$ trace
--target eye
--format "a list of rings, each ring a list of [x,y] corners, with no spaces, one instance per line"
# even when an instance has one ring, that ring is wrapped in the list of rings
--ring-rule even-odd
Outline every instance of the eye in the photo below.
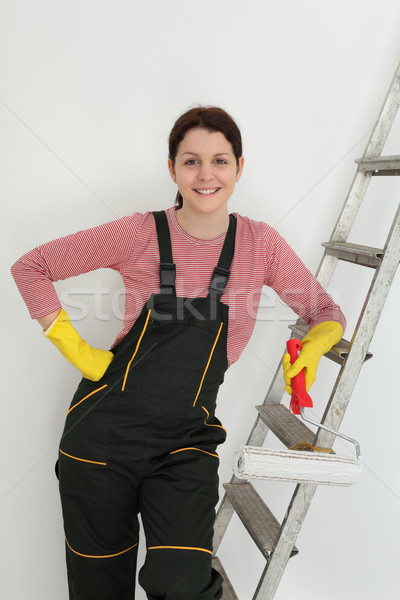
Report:
[[[191,166],[195,164],[196,164],[197,160],[195,159],[190,159],[186,161],[185,160],[185,165]]]
[[[227,163],[227,161],[223,159],[216,159],[216,163],[220,165],[226,165]]]

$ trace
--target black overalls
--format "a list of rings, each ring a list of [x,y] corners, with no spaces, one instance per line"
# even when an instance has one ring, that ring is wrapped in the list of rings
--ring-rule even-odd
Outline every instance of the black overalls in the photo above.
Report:
[[[226,432],[214,414],[217,393],[227,367],[228,306],[219,301],[228,280],[235,242],[236,218],[232,215],[218,264],[214,271],[208,295],[204,298],[181,298],[175,294],[175,275],[168,224],[165,211],[154,213],[160,253],[160,293],[150,297],[128,334],[113,348],[114,360],[100,381],[94,382],[82,378],[69,409],[59,451],[58,470],[64,520],[70,600],[132,600],[134,596],[136,561],[139,529],[137,515],[140,511],[146,537],[147,551],[145,563],[139,574],[139,581],[150,600],[214,600],[222,597],[222,579],[211,567],[214,510],[218,497],[218,458],[216,447],[225,440]]]

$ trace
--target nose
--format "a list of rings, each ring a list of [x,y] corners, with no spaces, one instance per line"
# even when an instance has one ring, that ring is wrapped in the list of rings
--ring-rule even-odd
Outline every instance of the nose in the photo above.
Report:
[[[205,181],[211,181],[214,177],[211,166],[207,164],[203,163],[202,163],[200,168],[198,172],[198,176],[200,180]]]

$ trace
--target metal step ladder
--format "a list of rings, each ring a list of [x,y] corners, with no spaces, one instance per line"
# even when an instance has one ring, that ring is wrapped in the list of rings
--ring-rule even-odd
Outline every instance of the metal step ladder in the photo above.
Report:
[[[339,260],[347,261],[376,270],[350,342],[344,339],[325,355],[341,366],[321,422],[338,431],[363,363],[372,356],[368,349],[400,260],[400,205],[397,211],[384,248],[380,249],[347,243],[348,237],[370,183],[372,176],[400,175],[400,156],[380,156],[400,106],[400,68],[399,64],[362,158],[356,160],[358,167],[347,197],[329,242],[323,244],[325,251],[316,275],[318,280],[324,288],[328,286]],[[233,476],[231,482],[223,485],[226,491],[218,510],[215,523],[214,550],[215,555],[235,510],[265,558],[266,565],[253,596],[253,600],[273,600],[288,559],[298,552],[295,542],[317,487],[314,483],[297,485],[283,522],[279,523],[249,482],[241,480]],[[300,441],[307,440],[320,447],[330,448],[334,440],[334,435],[320,429],[316,435],[309,429],[281,403],[284,393],[284,383],[281,365],[279,364],[263,404],[257,407],[258,415],[246,444],[253,446],[262,446],[269,430],[288,447]],[[214,567],[221,572],[225,580],[223,600],[237,600],[237,596],[218,558],[214,555]],[[300,321],[289,327],[293,330],[292,337],[302,338],[309,328]]]

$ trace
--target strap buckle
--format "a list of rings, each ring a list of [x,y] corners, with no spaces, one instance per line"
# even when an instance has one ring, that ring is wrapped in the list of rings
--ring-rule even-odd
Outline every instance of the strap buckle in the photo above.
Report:
[[[224,293],[230,274],[230,270],[216,266],[213,273],[209,290],[221,295]]]
[[[160,288],[169,287],[175,288],[176,267],[174,263],[161,263],[160,268]]]

